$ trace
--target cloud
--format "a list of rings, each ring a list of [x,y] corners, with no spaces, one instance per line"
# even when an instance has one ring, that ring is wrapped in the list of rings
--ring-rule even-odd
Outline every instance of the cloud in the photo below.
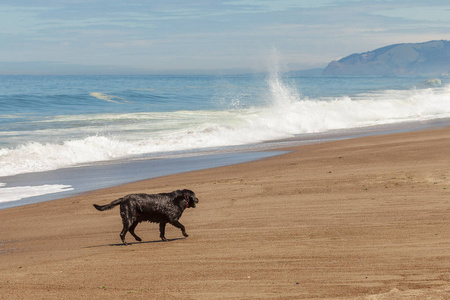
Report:
[[[386,1],[328,0],[301,1],[291,0],[218,0],[196,1],[174,0],[159,1],[53,0],[4,0],[0,5],[0,36],[2,43],[0,59],[11,62],[42,61],[64,63],[68,65],[96,66],[103,65],[152,70],[235,68],[264,68],[263,61],[273,47],[277,48],[288,64],[308,67],[325,65],[331,60],[356,52],[368,51],[388,44],[402,42],[421,42],[433,39],[450,39],[450,24],[446,17],[450,8],[448,1],[430,0],[424,8],[423,1],[415,0]]]
[[[395,8],[387,10],[376,11],[371,14],[376,15],[384,16],[392,18],[400,18],[404,20],[413,21],[413,22],[420,21],[430,23],[443,23],[450,24],[450,9],[449,5],[443,6],[421,6]]]

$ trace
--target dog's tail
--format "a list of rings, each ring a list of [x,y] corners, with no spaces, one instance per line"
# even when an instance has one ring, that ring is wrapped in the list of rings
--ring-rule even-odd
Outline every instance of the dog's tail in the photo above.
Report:
[[[123,198],[121,198],[113,201],[109,204],[101,206],[96,204],[93,204],[93,205],[97,210],[102,211],[108,210],[111,209],[116,206],[120,204],[123,200]]]

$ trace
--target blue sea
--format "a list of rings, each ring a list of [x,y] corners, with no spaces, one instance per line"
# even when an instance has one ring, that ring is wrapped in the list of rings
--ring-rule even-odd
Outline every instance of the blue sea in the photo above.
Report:
[[[418,129],[429,124],[447,124],[450,116],[450,77],[300,77],[273,72],[265,74],[225,76],[0,76],[0,208],[4,208],[64,197],[91,190],[153,177],[243,162],[279,154],[279,151],[262,151],[279,147],[382,132]]]

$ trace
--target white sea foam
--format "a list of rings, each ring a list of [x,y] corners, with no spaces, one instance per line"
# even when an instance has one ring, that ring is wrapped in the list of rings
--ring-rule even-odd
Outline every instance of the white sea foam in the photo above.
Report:
[[[97,99],[109,102],[115,103],[119,103],[128,102],[127,100],[121,97],[110,95],[103,93],[96,92],[92,92],[91,94],[90,92],[90,96],[97,98]]]
[[[450,87],[436,87],[424,89],[398,90],[390,90],[361,94],[351,97],[311,99],[302,97],[296,89],[284,83],[279,76],[274,75],[268,79],[270,93],[268,103],[264,106],[241,109],[162,112],[61,116],[47,119],[42,122],[54,122],[57,129],[57,123],[72,122],[79,124],[89,124],[86,128],[79,126],[53,130],[66,138],[59,142],[30,142],[17,147],[0,149],[0,176],[7,176],[16,174],[57,169],[91,162],[113,160],[130,156],[154,153],[248,144],[264,141],[291,137],[307,133],[316,133],[339,129],[346,129],[377,125],[444,118],[450,117]],[[48,129],[45,135],[50,137],[53,129]],[[103,95],[95,95],[101,98],[110,99]]]
[[[7,202],[20,200],[26,198],[48,194],[69,191],[74,189],[69,185],[51,185],[29,186],[5,187],[7,185],[4,183],[0,183],[0,202]]]

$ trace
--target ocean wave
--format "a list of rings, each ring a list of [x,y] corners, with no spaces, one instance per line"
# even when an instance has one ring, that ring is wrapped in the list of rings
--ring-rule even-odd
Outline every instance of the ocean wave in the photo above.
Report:
[[[91,92],[90,95],[91,96],[100,100],[106,101],[109,102],[121,104],[122,103],[132,103],[124,98],[116,96],[103,93],[95,92]]]
[[[23,173],[44,171],[101,161],[105,161],[155,153],[179,151],[195,151],[206,148],[243,145],[278,139],[288,138],[307,133],[316,133],[370,126],[444,118],[450,117],[450,86],[403,90],[388,90],[334,98],[320,98],[312,99],[304,97],[293,87],[283,82],[279,76],[273,76],[268,79],[269,92],[266,105],[222,110],[204,110],[161,112],[57,116],[41,121],[53,124],[44,132],[45,136],[60,135],[59,142],[29,142],[14,148],[0,148],[0,176],[8,176]]]

